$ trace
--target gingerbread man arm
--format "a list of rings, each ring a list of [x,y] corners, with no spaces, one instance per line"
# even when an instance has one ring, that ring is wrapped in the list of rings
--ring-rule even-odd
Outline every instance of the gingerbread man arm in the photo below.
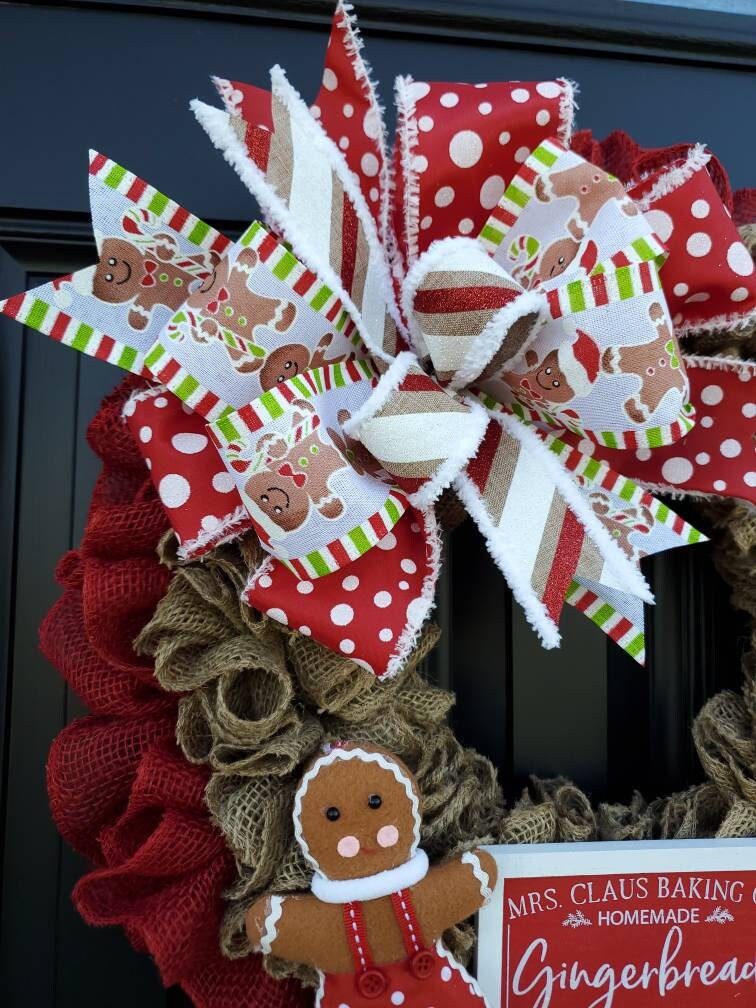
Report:
[[[246,930],[250,943],[255,950],[319,968],[327,967],[348,970],[352,962],[344,931],[341,907],[324,903],[309,895],[290,896],[265,896],[256,901],[247,912],[245,920]]]
[[[145,306],[140,301],[138,297],[129,309],[128,316],[128,322],[131,327],[139,331],[145,330],[149,324],[151,319],[151,310],[147,310]]]
[[[155,256],[162,261],[166,262],[171,260],[181,252],[175,239],[172,235],[165,233],[153,234],[154,250]]]
[[[310,365],[312,369],[321,367],[326,364],[326,352],[333,341],[334,337],[332,333],[326,333],[321,339],[311,356]]]
[[[497,871],[495,860],[489,853],[480,849],[476,849],[431,869],[427,876],[412,889],[413,901],[425,943],[430,944],[442,935],[446,929],[474,914],[490,897],[496,883]]]

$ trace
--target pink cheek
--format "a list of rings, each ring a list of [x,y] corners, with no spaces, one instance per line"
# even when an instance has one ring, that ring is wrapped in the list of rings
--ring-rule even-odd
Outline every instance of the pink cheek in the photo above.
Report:
[[[359,853],[360,847],[360,841],[354,836],[348,835],[341,838],[337,845],[337,851],[339,855],[345,858],[350,858],[355,856]]]
[[[398,829],[393,825],[388,825],[382,827],[378,832],[376,838],[379,845],[384,848],[388,848],[393,846],[398,842],[399,836]]]

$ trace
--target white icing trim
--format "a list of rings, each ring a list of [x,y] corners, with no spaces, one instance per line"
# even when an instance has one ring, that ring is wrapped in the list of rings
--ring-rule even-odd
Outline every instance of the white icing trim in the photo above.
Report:
[[[286,897],[282,896],[273,895],[269,897],[270,903],[269,911],[265,918],[262,933],[260,937],[259,951],[264,954],[271,954],[272,950],[272,946],[278,936],[277,925],[282,915],[283,904]]]
[[[435,948],[437,953],[441,958],[445,959],[451,968],[460,974],[465,983],[468,983],[474,994],[480,997],[485,1008],[489,1008],[489,1003],[486,1001],[485,996],[477,981],[452,955],[444,945],[441,939],[438,939],[435,944]]]
[[[292,225],[292,216],[287,206],[251,159],[230,124],[229,114],[195,99],[189,103],[193,113],[213,144],[234,169],[242,182],[258,202],[262,211],[275,230],[285,235],[296,255],[336,293],[349,313],[361,337],[374,355],[385,361],[391,361],[392,357],[386,354],[381,345],[376,345],[371,335],[365,328],[360,313],[328,262],[322,261],[307,239],[303,239],[300,230]],[[307,112],[307,117],[317,128],[321,129]],[[372,217],[373,233],[377,235]],[[352,179],[352,186],[357,184]]]
[[[415,885],[427,875],[429,868],[427,854],[419,848],[412,857],[401,865],[369,876],[346,880],[331,880],[316,872],[312,879],[311,888],[312,894],[320,901],[331,904],[343,904],[353,902],[365,902],[384,897]]]
[[[384,679],[392,678],[401,671],[409,655],[413,651],[422,628],[435,604],[435,594],[441,563],[441,542],[433,509],[423,512],[421,520],[425,523],[426,541],[430,554],[427,559],[430,569],[424,580],[421,595],[414,600],[411,607],[412,617],[408,616],[407,623],[396,643],[396,647],[388,663]]]
[[[560,124],[556,134],[565,148],[570,146],[574,128],[575,114],[579,107],[576,100],[579,92],[579,87],[577,83],[566,78],[557,78],[557,81],[564,89],[560,98],[559,108]]]
[[[711,159],[711,154],[707,152],[703,144],[697,143],[689,150],[685,161],[682,165],[675,166],[663,173],[646,194],[633,200],[642,212],[649,210],[651,203],[681,187],[695,172],[704,167]],[[631,189],[655,172],[644,173],[637,181],[631,183],[627,188]]]
[[[334,746],[316,760],[302,778],[295,795],[293,815],[295,836],[307,861],[321,874],[318,862],[311,854],[302,830],[301,817],[302,803],[311,782],[323,768],[339,761],[359,760],[366,763],[375,763],[393,775],[397,782],[404,787],[412,808],[413,822],[413,841],[410,856],[414,856],[419,847],[421,822],[419,810],[419,798],[412,781],[396,763],[380,752],[368,752],[360,748],[346,749]]]
[[[492,889],[490,885],[490,878],[487,872],[483,868],[479,857],[473,850],[462,854],[461,859],[461,863],[470,866],[473,874],[479,885],[480,891],[484,906],[488,904],[492,896]]]
[[[414,153],[418,143],[418,129],[416,117],[416,104],[408,90],[414,79],[410,76],[400,76],[395,79],[395,102],[397,114],[397,127],[396,132],[400,155],[400,164],[403,180],[403,222],[407,264],[411,266],[418,254],[419,214],[419,181],[413,165]]]

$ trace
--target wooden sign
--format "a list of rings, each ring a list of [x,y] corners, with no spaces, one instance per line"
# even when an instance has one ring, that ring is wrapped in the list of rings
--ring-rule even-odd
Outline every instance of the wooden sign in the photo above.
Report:
[[[672,1008],[756,1008],[756,839],[495,846],[488,848],[498,861],[499,879],[490,903],[479,913],[478,979],[491,1008],[649,1008],[657,1005]]]

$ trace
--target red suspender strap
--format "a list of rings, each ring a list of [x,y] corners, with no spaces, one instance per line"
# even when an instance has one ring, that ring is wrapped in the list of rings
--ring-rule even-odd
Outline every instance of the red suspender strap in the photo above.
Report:
[[[387,979],[381,970],[375,967],[367,938],[367,933],[360,902],[352,902],[343,905],[343,915],[347,936],[355,967],[355,980],[358,991],[365,997],[371,999],[378,997],[385,992],[388,985]]]
[[[351,902],[343,905],[343,916],[348,940],[357,973],[362,972],[372,967],[373,963],[371,952],[369,947],[364,919],[359,902]]]
[[[418,979],[426,979],[434,971],[436,959],[433,954],[425,945],[422,933],[409,890],[400,890],[390,896],[395,916],[400,928],[403,940],[408,957],[410,970]]]

